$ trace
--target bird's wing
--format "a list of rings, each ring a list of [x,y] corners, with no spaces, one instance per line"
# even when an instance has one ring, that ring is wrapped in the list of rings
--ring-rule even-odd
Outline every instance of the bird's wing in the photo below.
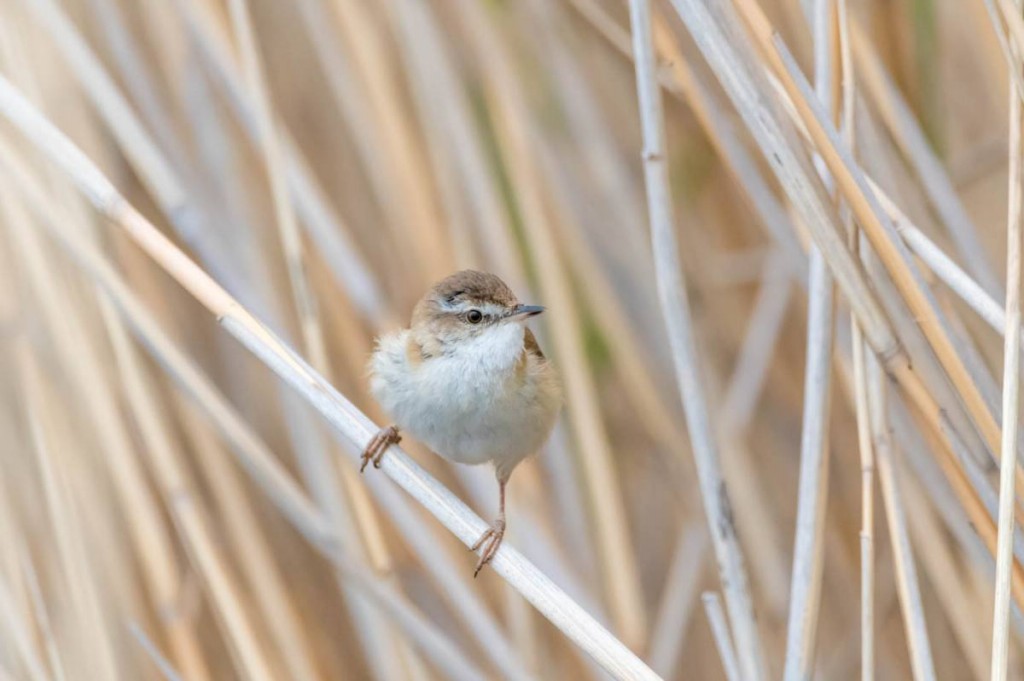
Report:
[[[546,358],[539,345],[533,333],[529,328],[525,328],[524,346],[526,351],[543,360]]]

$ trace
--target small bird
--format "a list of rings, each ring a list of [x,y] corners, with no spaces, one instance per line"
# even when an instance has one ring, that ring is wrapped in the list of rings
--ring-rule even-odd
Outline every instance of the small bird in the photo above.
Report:
[[[436,284],[415,306],[410,328],[380,337],[369,364],[371,393],[394,423],[378,432],[363,452],[361,472],[371,460],[377,468],[386,449],[401,440],[400,431],[409,433],[446,459],[467,465],[493,463],[499,487],[499,512],[495,522],[470,549],[482,549],[474,574],[474,578],[496,553],[505,535],[505,489],[511,473],[520,462],[538,450],[552,430],[562,403],[561,385],[552,365],[545,357],[525,321],[545,310],[541,306],[521,304],[507,285],[493,274],[467,270],[453,274]]]

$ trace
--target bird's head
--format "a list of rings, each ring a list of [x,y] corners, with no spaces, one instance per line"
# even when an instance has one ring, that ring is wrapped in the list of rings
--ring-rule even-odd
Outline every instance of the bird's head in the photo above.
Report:
[[[492,274],[470,270],[464,270],[451,275],[433,286],[415,307],[411,326],[418,335],[426,335],[444,345],[489,337],[522,337],[522,325],[527,319],[543,312],[544,307],[521,304],[508,286],[498,277]]]

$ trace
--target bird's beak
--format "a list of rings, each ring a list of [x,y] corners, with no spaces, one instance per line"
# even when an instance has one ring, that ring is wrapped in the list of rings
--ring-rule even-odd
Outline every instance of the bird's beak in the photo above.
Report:
[[[508,318],[518,321],[524,320],[528,318],[539,314],[543,312],[545,308],[541,306],[533,305],[523,305],[519,304],[514,308]]]

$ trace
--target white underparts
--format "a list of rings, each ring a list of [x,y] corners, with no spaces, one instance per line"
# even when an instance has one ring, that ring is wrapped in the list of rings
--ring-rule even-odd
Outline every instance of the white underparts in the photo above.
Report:
[[[520,322],[503,322],[442,346],[440,350],[419,361],[409,353],[410,331],[404,331],[382,338],[371,362],[371,392],[400,428],[446,458],[464,464],[495,463],[500,475],[511,471],[517,463],[537,450],[552,429],[560,404],[560,396],[553,370],[547,362],[524,350],[524,328]]]

